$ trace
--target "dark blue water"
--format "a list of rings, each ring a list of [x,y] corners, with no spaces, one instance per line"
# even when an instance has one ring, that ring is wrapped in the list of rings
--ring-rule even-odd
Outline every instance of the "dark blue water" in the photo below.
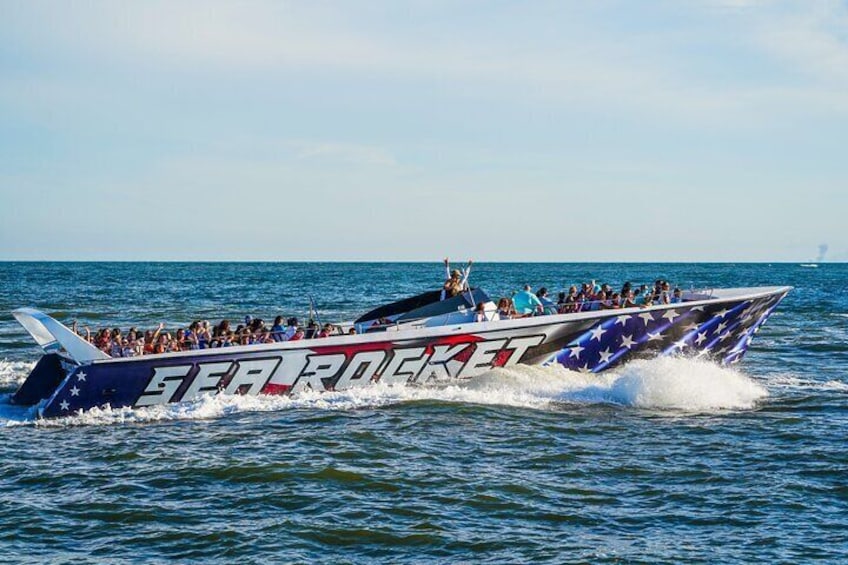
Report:
[[[303,562],[787,562],[848,560],[848,265],[732,265],[492,264],[475,266],[473,281],[498,296],[527,282],[555,289],[591,278],[616,283],[667,278],[688,287],[785,285],[796,287],[755,339],[745,361],[733,370],[679,358],[641,362],[592,377],[536,367],[502,370],[447,388],[382,388],[288,398],[209,398],[190,404],[137,411],[107,410],[50,422],[37,422],[28,410],[8,405],[8,397],[39,353],[7,312],[24,304],[38,307],[69,323],[126,327],[186,323],[194,319],[306,313],[308,293],[314,295],[324,319],[347,319],[379,303],[437,285],[442,272],[436,264],[167,264],[0,263],[0,560],[100,562],[130,561]]]

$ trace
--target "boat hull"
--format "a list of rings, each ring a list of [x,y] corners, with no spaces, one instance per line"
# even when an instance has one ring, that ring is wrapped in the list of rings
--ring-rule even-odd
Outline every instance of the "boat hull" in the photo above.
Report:
[[[633,359],[679,354],[705,356],[723,364],[736,363],[743,357],[753,337],[789,289],[782,286],[744,296],[681,303],[643,309],[636,308],[538,317],[351,336],[344,336],[256,346],[224,348],[77,363],[52,359],[38,366],[12,400],[29,404],[40,398],[42,417],[57,417],[100,406],[141,407],[189,401],[207,394],[290,394],[305,390],[325,391],[342,390],[378,382],[386,384],[422,384],[469,378],[495,368],[519,364],[554,365],[585,372],[600,372]]]

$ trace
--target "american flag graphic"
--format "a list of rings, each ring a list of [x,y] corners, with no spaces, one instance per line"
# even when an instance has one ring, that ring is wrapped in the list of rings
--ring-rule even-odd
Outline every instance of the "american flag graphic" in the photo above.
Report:
[[[760,299],[743,301],[737,304],[687,306],[686,303],[674,304],[664,309],[655,309],[610,316],[601,320],[589,329],[572,338],[565,347],[553,356],[547,363],[558,363],[569,369],[582,372],[599,372],[614,366],[622,360],[661,355],[684,355],[707,356],[726,364],[736,363],[742,358],[754,335],[785,295],[779,295]]]

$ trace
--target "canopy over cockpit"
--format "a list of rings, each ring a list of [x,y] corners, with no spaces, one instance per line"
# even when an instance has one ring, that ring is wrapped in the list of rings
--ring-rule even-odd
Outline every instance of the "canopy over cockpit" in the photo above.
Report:
[[[443,316],[448,321],[448,315],[459,312],[472,312],[477,304],[491,302],[490,298],[482,289],[474,288],[454,297],[441,300],[441,290],[430,291],[378,307],[359,317],[354,323],[367,329],[388,323],[396,324]]]

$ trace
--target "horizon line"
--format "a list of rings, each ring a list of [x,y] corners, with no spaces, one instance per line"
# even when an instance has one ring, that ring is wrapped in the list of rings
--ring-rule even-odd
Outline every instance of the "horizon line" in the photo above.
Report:
[[[442,264],[442,260],[407,260],[389,259],[385,260],[369,259],[327,259],[317,260],[295,259],[276,260],[244,259],[217,259],[213,260],[199,259],[4,259],[0,258],[0,263],[174,263],[223,264],[234,263],[297,264],[379,264],[383,263],[402,264],[431,263]],[[474,264],[796,264],[800,265],[825,264],[848,264],[848,261],[828,260],[817,261],[813,260],[704,260],[687,261],[683,260],[610,260],[592,261],[580,260],[576,261],[558,260],[480,260]]]

